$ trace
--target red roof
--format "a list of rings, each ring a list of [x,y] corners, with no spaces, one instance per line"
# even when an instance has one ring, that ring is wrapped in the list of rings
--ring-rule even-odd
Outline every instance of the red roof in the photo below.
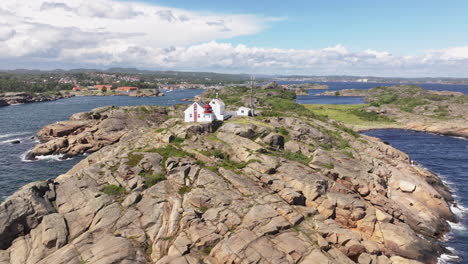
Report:
[[[139,88],[137,87],[118,87],[117,90],[120,91],[126,91],[139,90]]]

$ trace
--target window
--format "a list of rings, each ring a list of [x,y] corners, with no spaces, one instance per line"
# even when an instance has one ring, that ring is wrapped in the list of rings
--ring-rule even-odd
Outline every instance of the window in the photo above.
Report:
[[[200,114],[198,114],[198,118],[200,118]]]
[[[194,117],[192,116],[194,115],[190,114],[190,118]]]
[[[244,110],[241,110],[242,115],[244,112]]]

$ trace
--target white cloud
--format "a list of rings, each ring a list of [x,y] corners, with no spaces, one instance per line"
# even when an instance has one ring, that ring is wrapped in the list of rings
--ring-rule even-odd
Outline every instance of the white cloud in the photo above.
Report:
[[[395,76],[467,76],[468,60],[468,46],[426,51],[421,55],[394,55],[388,52],[375,50],[351,51],[342,45],[307,50],[251,47],[226,43],[227,38],[259,33],[268,23],[283,19],[248,15],[232,15],[196,12],[135,2],[121,2],[114,0],[17,0],[13,1],[0,1],[0,68],[15,67],[15,61],[24,68],[29,60],[32,68],[38,62],[51,68],[69,66],[107,67],[116,66],[156,69],[191,70],[207,70],[223,72],[245,72],[291,74],[341,74]]]

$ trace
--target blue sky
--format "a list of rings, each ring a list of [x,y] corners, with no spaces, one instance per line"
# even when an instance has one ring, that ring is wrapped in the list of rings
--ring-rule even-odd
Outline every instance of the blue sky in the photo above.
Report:
[[[203,12],[211,11],[232,14],[248,13],[271,17],[284,18],[284,20],[270,23],[266,29],[258,34],[233,38],[232,43],[263,47],[295,49],[316,49],[341,44],[352,50],[375,49],[388,51],[399,54],[413,54],[422,52],[423,50],[440,49],[453,46],[460,46],[468,44],[468,1],[402,0],[383,1],[369,0],[339,0],[317,1],[312,0],[274,1],[259,0],[249,1],[245,0],[229,1],[201,0],[174,0],[166,1],[148,0],[147,2],[174,7],[196,10]]]
[[[0,69],[25,68],[53,69],[58,68],[92,68],[129,67],[158,70],[209,71],[233,73],[386,76],[417,77],[468,77],[468,1],[402,0],[385,1],[369,0],[288,1],[264,0],[249,1],[177,0],[17,0],[13,1],[0,1]]]

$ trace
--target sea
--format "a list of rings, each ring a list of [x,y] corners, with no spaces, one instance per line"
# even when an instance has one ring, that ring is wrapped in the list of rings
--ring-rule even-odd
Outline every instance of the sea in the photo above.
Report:
[[[204,90],[177,90],[171,92],[167,92],[165,97],[144,97],[140,98],[121,96],[85,97],[74,97],[56,101],[0,107],[0,203],[24,185],[34,181],[54,178],[66,172],[85,156],[77,157],[63,161],[57,156],[46,156],[37,161],[26,161],[23,156],[38,143],[34,136],[42,126],[67,119],[74,113],[89,111],[94,108],[105,106],[159,105],[167,106],[186,102],[181,99],[192,98]],[[460,219],[459,223],[451,223],[452,232],[448,234],[444,242],[449,248],[453,250],[453,254],[441,256],[440,263],[468,263],[468,191],[468,140],[464,139],[403,130],[388,129],[390,130],[375,130],[363,132],[368,135],[377,137],[388,142],[393,146],[409,154],[411,158],[424,167],[438,174],[449,186],[454,193],[457,203],[452,207]],[[385,83],[341,83],[328,82],[319,84],[325,84],[329,86],[329,90],[309,90],[309,96],[298,96],[297,102],[303,104],[359,104],[364,103],[363,98],[359,97],[320,96],[316,95],[326,91],[338,91],[344,89],[368,89],[381,85],[388,86],[393,84]],[[416,84],[426,89],[456,91],[468,94],[468,85]],[[290,84],[302,82],[278,82],[282,84]],[[16,140],[20,140],[20,144],[10,144]]]
[[[24,104],[0,107],[0,203],[23,185],[34,181],[54,178],[66,172],[85,157],[81,156],[61,161],[59,156],[51,156],[39,157],[40,161],[27,161],[24,157],[38,142],[34,136],[43,126],[57,122],[69,119],[72,114],[80,112],[86,112],[98,107],[109,106],[159,105],[164,106],[185,103],[182,99],[191,98],[202,93],[202,89],[190,89],[186,90],[163,91],[167,95],[163,97],[140,97],[118,96],[79,96],[55,101]],[[18,139],[20,144],[11,144]]]

